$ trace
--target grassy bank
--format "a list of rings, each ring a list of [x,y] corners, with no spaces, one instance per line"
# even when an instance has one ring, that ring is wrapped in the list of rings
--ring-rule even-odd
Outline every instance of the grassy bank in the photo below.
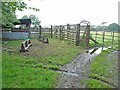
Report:
[[[68,63],[79,54],[85,52],[83,52],[84,48],[72,46],[73,45],[69,45],[66,42],[54,39],[50,39],[49,44],[45,44],[35,39],[31,39],[33,47],[30,47],[29,52],[25,52],[21,53],[19,51],[21,43],[24,40],[20,40],[8,41],[7,42],[3,44],[3,50],[2,55],[3,53],[2,60],[2,76],[3,80],[2,82],[3,88],[54,88],[57,84],[57,80],[59,76],[59,74],[53,70],[60,70],[60,67]]]
[[[118,64],[117,66],[118,62],[117,55],[115,54],[112,55],[111,52],[111,50],[106,50],[108,51],[104,51],[99,55],[93,59],[90,66],[90,70],[91,70],[89,75],[88,76],[89,78],[86,82],[87,87],[90,88],[108,88],[117,87],[118,77],[117,79],[118,75]]]

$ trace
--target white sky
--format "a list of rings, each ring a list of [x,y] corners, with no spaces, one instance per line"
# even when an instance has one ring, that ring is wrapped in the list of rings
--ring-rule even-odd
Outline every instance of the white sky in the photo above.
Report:
[[[88,21],[93,25],[100,25],[102,21],[103,22],[114,23],[112,22],[118,23],[118,1],[120,1],[120,0],[41,0],[34,0],[28,1],[30,0],[24,0],[28,5],[29,6],[37,8],[41,9],[40,10],[39,12],[36,12],[32,10],[27,10],[20,12],[22,11],[16,11],[16,14],[18,18],[20,18],[24,15],[28,15],[33,14],[37,16],[41,21],[41,25],[45,26],[50,25],[63,25],[68,23],[71,24],[76,24],[83,20],[87,20]]]

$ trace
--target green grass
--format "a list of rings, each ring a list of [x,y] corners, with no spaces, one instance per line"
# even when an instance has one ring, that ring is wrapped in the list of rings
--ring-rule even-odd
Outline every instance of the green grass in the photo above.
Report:
[[[112,87],[108,84],[105,84],[108,83],[115,85],[114,81],[112,80],[115,78],[116,78],[118,74],[117,71],[118,73],[116,66],[117,68],[116,63],[117,65],[117,60],[116,60],[113,58],[108,59],[108,55],[110,54],[111,50],[106,50],[108,51],[103,51],[101,54],[94,58],[92,62],[91,63],[90,67],[91,71],[89,75],[89,77],[93,77],[91,78],[90,79],[86,81],[86,84],[88,88],[101,88],[99,87],[104,88],[109,88],[107,87],[111,88]],[[105,82],[106,82],[106,83],[102,83]],[[110,78],[114,78],[112,79]],[[100,80],[97,80],[98,79]],[[102,81],[104,82],[101,82]]]
[[[0,90],[2,87],[2,44],[0,42]]]
[[[31,87],[38,88],[52,88],[56,87],[57,83],[57,79],[59,78],[59,74],[53,70],[60,70],[60,67],[68,63],[79,54],[84,53],[85,53],[85,46],[83,42],[82,46],[77,46],[69,45],[67,41],[63,41],[58,39],[53,39],[49,38],[49,44],[44,44],[36,39],[32,37],[32,41],[33,45],[34,46],[30,47],[29,52],[21,53],[19,51],[21,43],[24,40],[17,40],[9,41],[1,46],[3,46],[5,48],[13,50],[13,52],[5,51],[3,51],[3,58],[2,56],[3,63],[2,61],[3,69],[3,88],[33,88]],[[106,63],[107,57],[107,56],[110,52],[110,50],[106,51],[105,51],[97,57],[95,59],[91,65],[91,72],[90,76],[92,77],[96,77],[105,81],[109,81],[107,82],[111,81],[105,77],[112,77],[117,74],[116,73],[115,71],[114,74],[112,74],[105,68],[110,68],[108,67],[115,63],[114,60],[112,60]],[[88,87],[99,87],[110,87],[108,84],[104,85],[102,82],[94,80],[95,79],[90,79],[90,80],[86,82]],[[109,39],[108,41],[109,43],[104,42],[106,46],[111,45],[111,43]],[[100,44],[98,44],[98,46],[102,46],[102,41],[101,37],[99,40]],[[90,42],[91,47],[96,45],[92,42]],[[117,42],[115,42],[114,45],[116,45],[116,49],[117,47]],[[114,40],[117,41],[117,38]]]
[[[104,45],[105,47],[113,45],[112,44],[112,39],[111,32],[105,32],[104,43]],[[103,46],[102,36],[102,32],[100,31],[98,32],[97,33],[100,35],[97,35],[97,39],[96,39],[98,43],[99,41],[99,44],[95,44],[94,42],[90,40],[90,47],[99,46]],[[118,49],[118,38],[118,33],[114,33],[114,36],[117,36],[117,37],[114,37],[113,48],[114,49]],[[94,40],[96,36],[96,34],[95,36],[96,32],[94,31],[91,31],[91,35]],[[110,36],[107,36],[108,35]]]
[[[94,73],[98,73],[99,75],[103,75],[107,77],[110,77],[110,72],[106,69],[108,68],[116,63],[115,60],[111,60],[113,59],[109,60],[109,62],[106,60],[109,58],[107,58],[110,53],[110,50],[106,51],[102,51],[104,52],[102,53],[94,59],[91,65],[91,69],[92,67],[91,71]],[[97,67],[100,66],[99,68]]]
[[[15,54],[10,54],[6,52],[3,52],[3,73],[2,77],[3,81],[2,86],[3,84],[3,88],[50,88],[55,87],[57,80],[58,73],[55,72],[47,69],[40,68],[36,68],[33,66],[34,62],[34,61],[32,58],[30,61],[30,59],[26,61],[26,58],[25,58],[18,56],[13,55]]]
[[[110,86],[109,85],[99,81],[94,79],[89,79],[88,83],[87,81],[88,85],[87,87],[92,88],[110,88]]]
[[[83,53],[84,48],[82,50],[80,46],[76,47],[68,44],[67,42],[54,39],[49,39],[50,43],[48,44],[44,44],[41,42],[35,39],[32,39],[33,46],[31,48],[30,46],[29,52],[25,52],[21,53],[19,51],[21,43],[24,40],[20,40],[8,41],[7,43],[3,44],[3,49],[2,66],[3,64],[2,72],[3,70],[2,74],[3,82],[2,80],[3,86],[1,87],[6,88],[52,88],[56,87],[57,83],[57,79],[59,78],[59,73],[58,73],[53,70],[60,70],[60,67],[68,63],[79,54],[82,53]],[[14,52],[4,51],[4,48],[10,49]]]

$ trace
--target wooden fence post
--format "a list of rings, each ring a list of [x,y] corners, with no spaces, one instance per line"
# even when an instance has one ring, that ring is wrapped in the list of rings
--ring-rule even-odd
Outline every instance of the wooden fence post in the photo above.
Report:
[[[87,24],[86,33],[86,45],[88,49],[89,47],[90,35],[90,25]]]
[[[80,24],[77,24],[77,28],[76,35],[76,46],[79,46],[80,40]]]
[[[41,24],[39,27],[39,34],[41,37]]]
[[[52,24],[50,30],[51,28],[51,39],[53,37],[53,33]]]
[[[61,29],[62,36],[61,38],[63,41],[64,37],[64,29],[63,31],[64,26],[62,26]]]
[[[69,38],[69,33],[68,32],[70,28],[68,23],[67,25],[67,41]]]
[[[60,37],[60,41],[61,39],[62,31],[61,27],[62,28],[61,24],[59,27]]]
[[[118,33],[118,50],[120,50],[120,32],[119,30]],[[118,29],[120,30],[120,28]]]
[[[57,40],[58,29],[57,25],[55,30],[56,34],[56,36],[55,34],[56,38]]]
[[[112,47],[113,49],[114,39],[114,33],[113,31],[112,38]]]
[[[103,31],[102,36],[102,49],[103,51],[104,43],[105,31]]]
[[[97,32],[96,30],[95,41],[97,41]]]
[[[31,29],[30,25],[31,24],[27,25],[28,33],[28,38],[31,38]]]

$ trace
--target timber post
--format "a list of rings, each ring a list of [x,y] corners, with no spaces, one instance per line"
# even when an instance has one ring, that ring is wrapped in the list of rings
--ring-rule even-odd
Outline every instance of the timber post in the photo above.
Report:
[[[28,33],[28,38],[31,38],[31,29],[30,24],[27,25]]]
[[[41,24],[39,27],[39,34],[41,37]]]
[[[50,30],[51,28],[51,39],[53,37],[53,33],[52,24]]]
[[[77,28],[76,37],[76,46],[79,46],[80,40],[80,24],[77,24]]]

